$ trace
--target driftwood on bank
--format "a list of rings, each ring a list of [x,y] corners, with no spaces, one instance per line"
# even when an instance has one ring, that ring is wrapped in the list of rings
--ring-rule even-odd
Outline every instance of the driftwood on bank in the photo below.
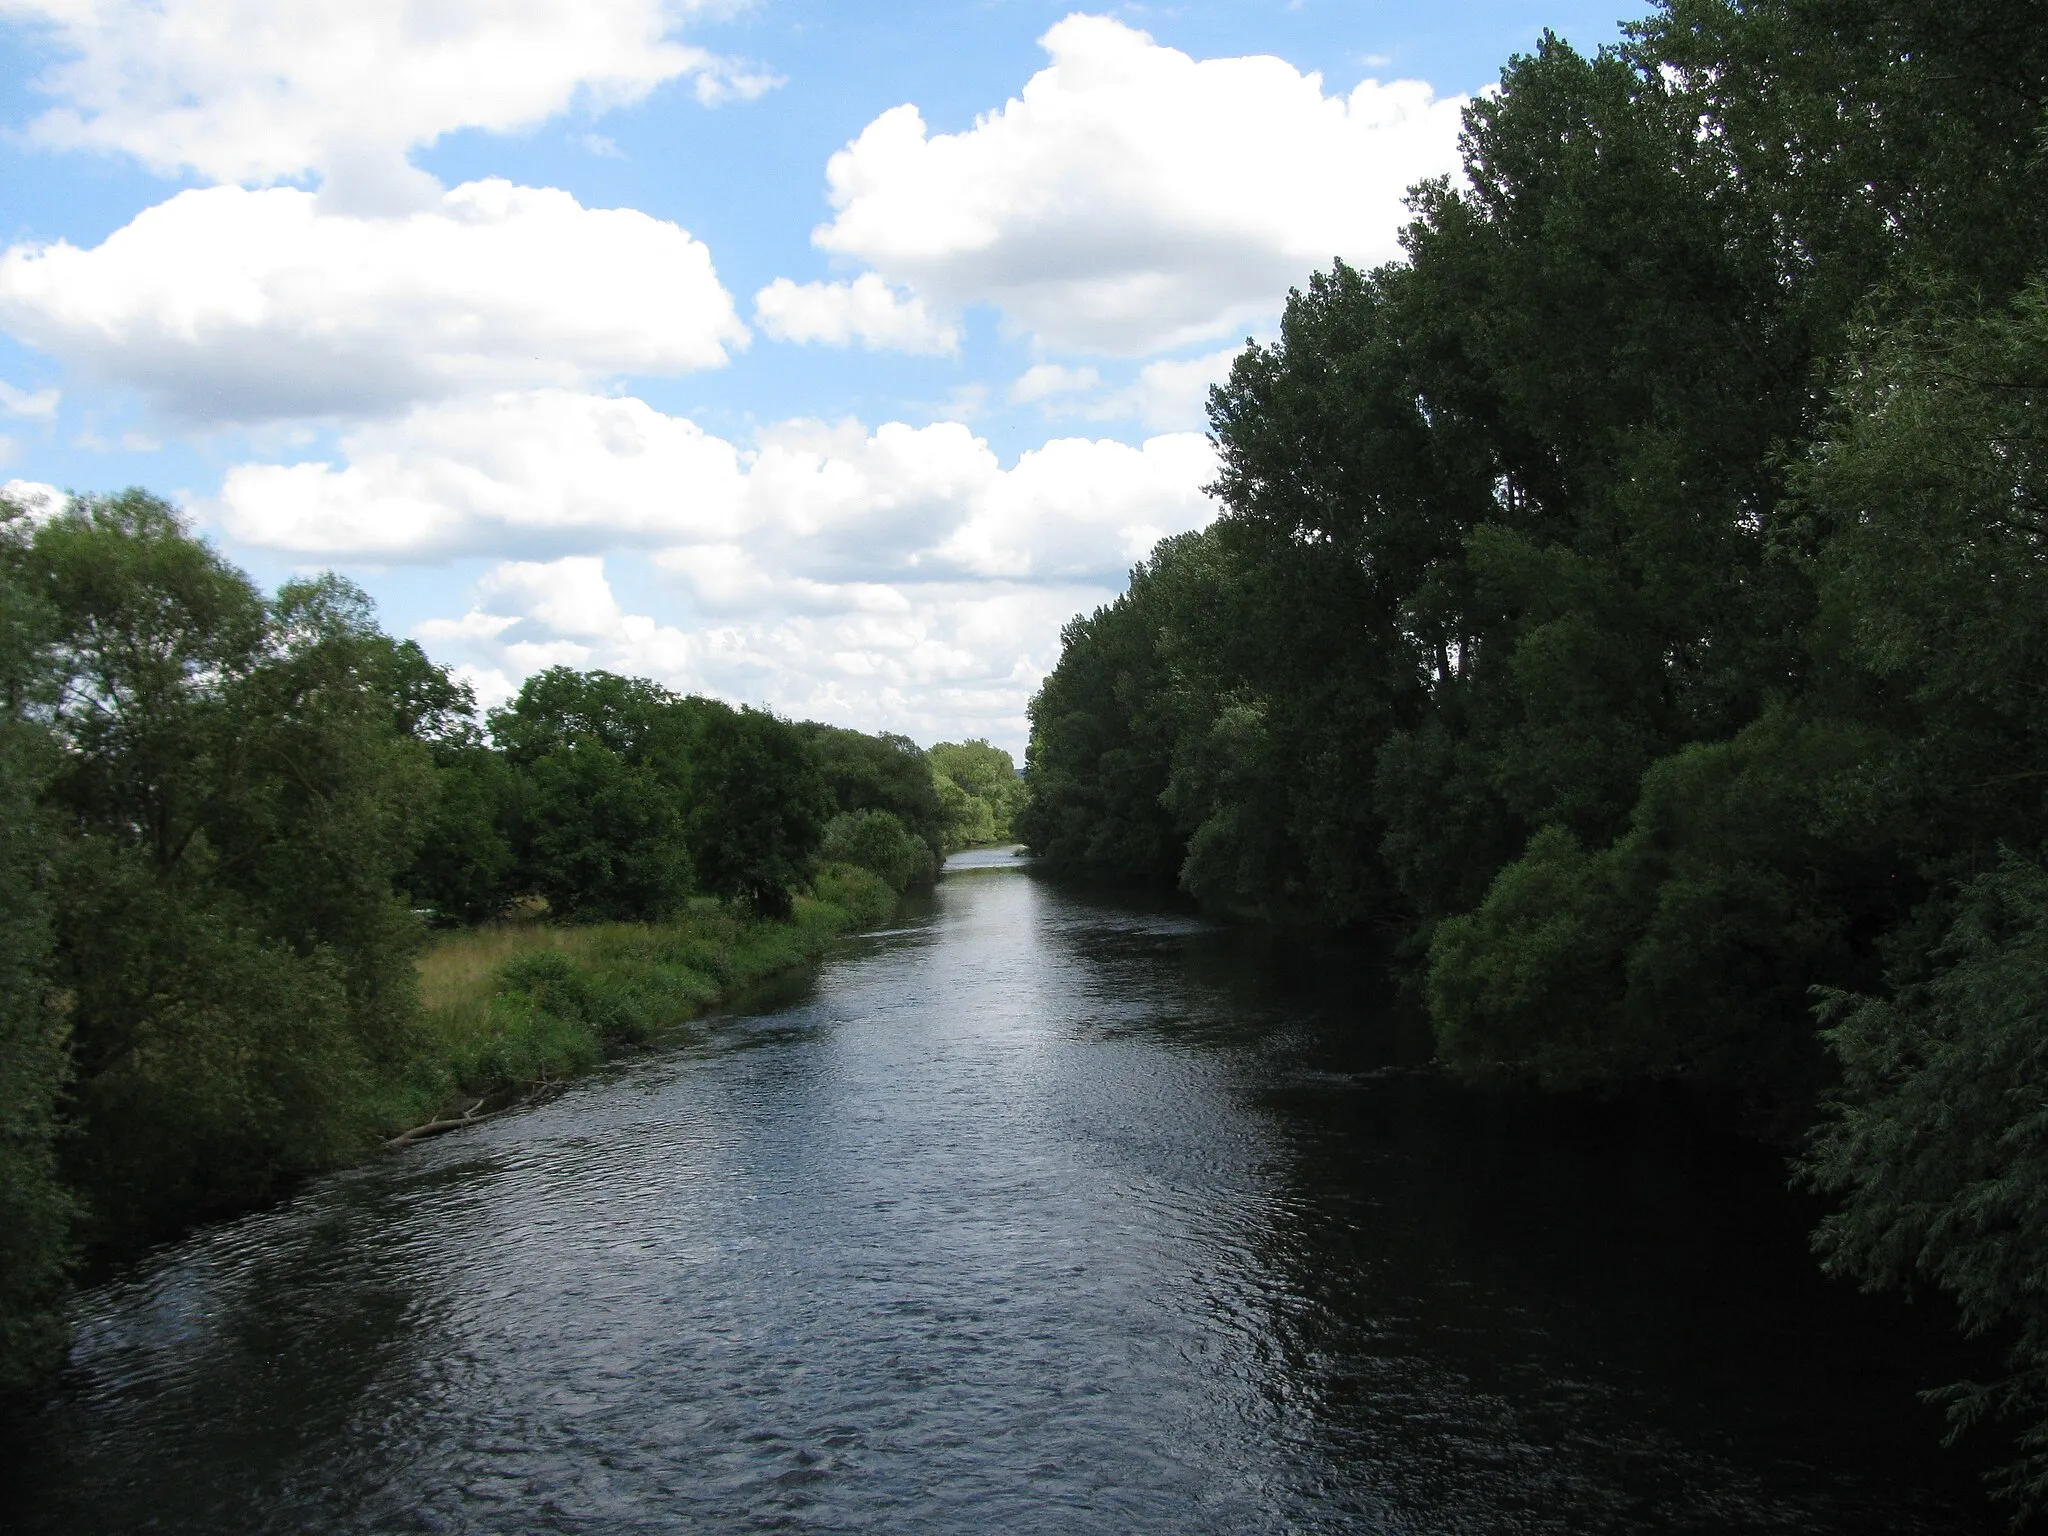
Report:
[[[458,1117],[435,1119],[405,1131],[383,1143],[387,1150],[397,1150],[423,1139],[483,1122],[505,1112],[505,1108],[479,1113],[485,1100],[480,1098]]]

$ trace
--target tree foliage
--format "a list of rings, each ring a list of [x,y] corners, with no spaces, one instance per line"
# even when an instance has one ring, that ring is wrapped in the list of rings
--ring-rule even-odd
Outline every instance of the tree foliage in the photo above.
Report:
[[[925,843],[934,863],[948,851],[948,818],[934,769],[925,752],[907,737],[894,734],[869,735],[855,730],[808,722],[800,728],[809,740],[838,814],[883,811],[895,817],[908,832]]]
[[[1448,1068],[1588,1088],[1648,1076],[1690,1080],[1787,1136],[1832,1092],[1819,1169],[1854,1215],[1829,1238],[1836,1267],[1881,1282],[1910,1271],[1956,1292],[1983,1325],[2034,1327],[2022,1290],[1976,1287],[1960,1214],[1982,1189],[1983,1145],[2029,1134],[1996,1118],[2048,1009],[1973,938],[2048,851],[2043,409],[2048,385],[2048,4],[2005,0],[1669,0],[1592,57],[1547,36],[1467,110],[1464,178],[1414,188],[1403,260],[1367,273],[1337,264],[1291,296],[1276,340],[1248,346],[1210,400],[1222,514],[1209,529],[1161,542],[1114,603],[1072,623],[1033,709],[1024,838],[1053,866],[1102,877],[1171,880],[1213,907],[1271,922],[1381,932],[1414,961]],[[2048,1182],[2010,1141],[2000,1239],[2023,1257],[2048,1231]],[[1835,1027],[1816,1037],[1814,987],[1834,988]],[[1928,1054],[1932,1030],[1985,1047]],[[1998,939],[2010,968],[2034,940]],[[1934,1104],[1985,1106],[1944,1122]]]
[[[43,661],[48,617],[22,581],[27,519],[0,500],[0,679],[7,709],[0,717],[0,1391],[21,1385],[50,1368],[65,1342],[55,1311],[70,1259],[74,1198],[60,1178],[57,1151],[59,1097],[67,1081],[66,1020],[48,985],[51,940],[46,868],[56,846],[38,801],[55,762],[51,743],[31,714],[45,685]]]
[[[1010,841],[1014,834],[1014,820],[1029,797],[1009,754],[980,737],[960,743],[941,742],[927,753],[934,786],[942,807],[945,846],[949,849]]]
[[[900,894],[914,884],[929,884],[935,872],[935,860],[927,843],[913,836],[893,813],[883,810],[840,812],[827,824],[819,854],[822,861],[856,866],[878,875],[892,890]]]

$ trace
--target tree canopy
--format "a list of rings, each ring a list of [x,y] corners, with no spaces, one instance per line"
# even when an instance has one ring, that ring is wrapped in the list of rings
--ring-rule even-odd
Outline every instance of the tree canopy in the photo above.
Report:
[[[1784,1139],[1821,1120],[1813,1174],[1847,1201],[1823,1239],[1834,1268],[1880,1284],[1914,1273],[1963,1297],[1973,1323],[2018,1330],[2015,1383],[1999,1401],[2048,1421],[2048,1340],[2028,1287],[1983,1277],[1987,1179],[2012,1255],[2048,1240],[2048,1182],[2023,1158],[1996,1161],[2047,1082],[2023,1043],[2048,1027],[2033,990],[1991,996],[2033,962],[2026,892],[2048,853],[2042,421],[2048,371],[2048,5],[1985,0],[1935,8],[1893,0],[1670,0],[1591,57],[1548,35],[1467,110],[1464,178],[1416,187],[1402,260],[1368,272],[1337,263],[1290,297],[1278,338],[1247,347],[1210,401],[1222,514],[1210,528],[1159,544],[1117,601],[1067,627],[1060,661],[1033,703],[1026,838],[1053,866],[1102,877],[1171,880],[1220,911],[1386,938],[1412,968],[1450,1070],[1593,1088],[1648,1076],[1693,1082]],[[1814,988],[1832,989],[1827,1034],[1816,1030]],[[2043,1458],[2015,1486],[2048,1488]]]

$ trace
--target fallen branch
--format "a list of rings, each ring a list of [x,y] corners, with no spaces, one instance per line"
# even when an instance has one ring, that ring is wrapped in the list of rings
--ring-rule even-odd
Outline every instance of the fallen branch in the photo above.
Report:
[[[485,1100],[480,1098],[459,1117],[433,1120],[412,1128],[388,1140],[384,1144],[387,1150],[398,1150],[416,1141],[483,1122],[505,1112],[503,1108],[479,1114]]]

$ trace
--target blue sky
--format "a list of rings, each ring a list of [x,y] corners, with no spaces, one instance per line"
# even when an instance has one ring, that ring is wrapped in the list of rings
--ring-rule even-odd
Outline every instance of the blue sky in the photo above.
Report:
[[[415,636],[494,702],[540,665],[605,666],[802,715],[936,739],[983,734],[1021,753],[1026,699],[1056,657],[1060,623],[1110,597],[1151,541],[1211,517],[1200,398],[1245,336],[1269,334],[1287,289],[1334,255],[1369,263],[1392,255],[1402,186],[1454,168],[1458,105],[1548,27],[1589,50],[1616,35],[1616,1],[1190,3],[1078,12],[1029,0],[889,6],[529,0],[1,0],[0,473],[21,500],[140,484],[181,501],[208,535],[267,584],[297,569],[339,568],[378,598],[388,628]]]

